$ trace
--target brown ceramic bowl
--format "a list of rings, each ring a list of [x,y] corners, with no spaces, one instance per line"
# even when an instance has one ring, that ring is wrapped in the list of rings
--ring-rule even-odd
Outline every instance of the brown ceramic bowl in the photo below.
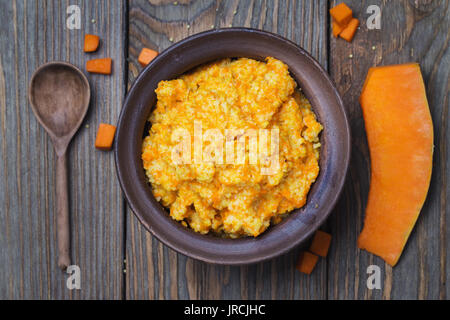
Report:
[[[348,166],[350,153],[350,131],[343,103],[336,89],[323,68],[305,51],[292,42],[274,34],[258,30],[241,28],[229,28],[209,31],[194,35],[175,44],[163,52],[147,66],[136,79],[126,98],[120,116],[115,141],[115,153],[116,167],[121,186],[131,208],[141,223],[162,242],[182,254],[211,263],[234,265],[254,263],[272,258],[288,251],[310,237],[328,217],[340,194],[343,186]],[[263,60],[268,56],[274,57],[288,64],[291,73],[309,100],[324,129],[321,136],[320,174],[309,193],[306,205],[302,208],[294,211],[278,225],[272,226],[256,238],[225,239],[210,235],[202,235],[184,227],[170,217],[168,213],[154,197],[145,175],[141,158],[141,147],[147,120],[156,102],[155,90],[160,81],[175,78],[197,66],[213,60],[228,57],[246,57]]]

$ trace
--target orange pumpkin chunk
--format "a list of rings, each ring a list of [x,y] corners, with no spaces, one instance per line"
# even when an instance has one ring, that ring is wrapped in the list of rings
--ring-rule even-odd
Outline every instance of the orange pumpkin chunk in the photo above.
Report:
[[[339,36],[349,42],[351,42],[354,36],[359,25],[359,20],[355,18],[352,18],[351,20],[345,28],[340,32]]]
[[[322,257],[326,257],[328,252],[331,241],[332,236],[328,233],[318,230],[315,234],[312,241],[309,251],[313,253]]]
[[[297,270],[301,272],[309,275],[314,269],[319,257],[316,255],[312,253],[305,251],[300,254],[300,255],[296,266]]]
[[[95,52],[98,48],[100,40],[99,36],[90,34],[86,34],[84,40],[84,52]]]
[[[364,227],[358,239],[358,247],[381,257],[392,266],[397,263],[420,212],[427,195],[431,177],[433,158],[433,124],[427,100],[425,87],[419,65],[415,63],[396,65],[370,68],[360,98],[369,147],[371,163],[371,177],[368,201],[365,214]]]
[[[350,21],[352,18],[352,10],[344,3],[340,3],[340,4],[330,9],[329,11],[332,18],[336,23],[343,27],[347,25]]]
[[[342,31],[343,31],[345,27],[341,27],[340,25],[333,21],[332,22],[332,30],[333,36],[337,38]]]
[[[149,64],[158,54],[158,52],[148,48],[143,48],[140,53],[139,57],[138,58],[138,62],[143,66],[145,66]]]
[[[107,74],[107,75],[111,74],[112,59],[110,58],[103,58],[99,59],[96,59],[90,60],[86,62],[86,69],[87,71],[92,73]]]
[[[103,123],[100,123],[97,133],[95,144],[96,148],[101,150],[106,151],[111,149],[113,144],[116,127],[112,125]]]

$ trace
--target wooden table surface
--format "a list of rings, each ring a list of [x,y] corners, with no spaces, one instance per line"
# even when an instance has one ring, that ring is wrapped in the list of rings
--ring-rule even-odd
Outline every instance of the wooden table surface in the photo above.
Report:
[[[30,1],[0,1],[0,224],[0,299],[293,299],[450,299],[450,216],[449,129],[450,9],[448,0],[345,0],[362,24],[351,44],[331,36],[329,8],[339,1],[313,0],[298,1],[278,0],[146,0],[139,1],[77,0],[66,1],[48,0]],[[147,232],[134,216],[124,200],[115,172],[113,153],[98,152],[93,145],[99,122],[116,123],[127,90],[141,70],[136,58],[143,46],[160,51],[192,34],[213,28],[242,26],[268,30],[290,39],[307,50],[328,70],[343,98],[352,128],[352,158],[345,186],[340,200],[323,228],[334,236],[327,259],[322,259],[311,276],[301,275],[294,267],[299,252],[306,244],[280,257],[264,263],[239,267],[209,265],[178,254],[161,243]],[[362,228],[370,178],[370,162],[363,120],[358,98],[369,66],[418,61],[424,76],[435,132],[434,167],[428,197],[398,265],[392,269],[379,258],[356,248],[356,239]],[[55,155],[47,135],[37,122],[28,104],[27,89],[31,75],[39,65],[52,60],[66,60],[84,69],[85,60],[105,56],[114,58],[113,76],[88,75],[93,94],[88,114],[70,147],[69,159],[72,260],[81,268],[81,290],[67,290],[66,283],[68,275],[58,270],[56,263],[55,198]],[[102,40],[100,50],[93,54],[83,54],[82,49],[84,33],[99,34]],[[81,29],[72,31],[66,27],[67,7],[76,3],[81,10]],[[367,268],[370,264],[381,267],[381,289],[367,290]],[[368,6],[374,4],[381,8],[381,30],[367,30]]]

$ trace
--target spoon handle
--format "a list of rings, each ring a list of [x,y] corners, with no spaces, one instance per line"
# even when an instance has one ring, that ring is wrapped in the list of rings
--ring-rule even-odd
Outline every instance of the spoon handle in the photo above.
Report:
[[[62,155],[58,155],[56,166],[56,184],[57,226],[58,254],[58,265],[63,271],[70,265],[69,246],[70,242],[69,221],[69,208],[68,193],[67,156],[65,151]]]

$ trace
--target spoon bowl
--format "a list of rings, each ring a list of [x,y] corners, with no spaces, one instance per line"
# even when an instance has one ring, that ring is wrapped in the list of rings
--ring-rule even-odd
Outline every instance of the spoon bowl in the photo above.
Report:
[[[37,118],[41,124],[46,130],[52,139],[58,139],[65,138],[70,140],[81,124],[88,109],[90,97],[90,89],[88,80],[80,70],[71,64],[64,62],[51,62],[41,66],[37,69],[32,77],[30,84],[29,94],[31,106]]]
[[[50,136],[57,155],[56,170],[56,195],[58,247],[58,266],[64,270],[70,265],[69,246],[70,241],[67,169],[67,159],[66,154],[67,148],[72,138],[80,126],[88,110],[90,98],[90,88],[88,80],[78,68],[66,62],[51,62],[43,65],[36,70],[31,79],[28,93],[31,107],[37,119]]]

